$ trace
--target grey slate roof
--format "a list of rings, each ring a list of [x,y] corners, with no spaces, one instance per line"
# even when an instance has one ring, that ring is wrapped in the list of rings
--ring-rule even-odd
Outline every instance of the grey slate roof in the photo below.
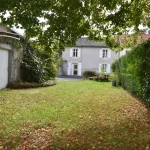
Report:
[[[104,42],[101,42],[97,43],[91,40],[87,40],[89,39],[86,37],[81,37],[81,39],[80,37],[76,43],[76,47],[77,46],[81,47],[79,46],[86,47],[107,47]]]

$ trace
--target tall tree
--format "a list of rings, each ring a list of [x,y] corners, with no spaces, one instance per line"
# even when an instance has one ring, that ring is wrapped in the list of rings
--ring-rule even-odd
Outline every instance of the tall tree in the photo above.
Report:
[[[150,0],[37,0],[39,1],[31,0],[1,0],[0,12],[1,16],[2,23],[10,26],[14,25],[17,26],[21,26],[21,28],[25,29],[26,37],[28,39],[32,37],[36,37],[38,44],[42,46],[47,50],[53,51],[54,47],[58,49],[63,49],[64,45],[70,45],[74,44],[77,39],[82,35],[86,35],[95,40],[101,40],[102,37],[106,37],[107,43],[109,46],[113,47],[112,42],[108,42],[114,34],[121,34],[127,32],[132,27],[137,33],[140,24],[145,26],[150,27]],[[9,12],[10,16],[6,17],[6,12]]]

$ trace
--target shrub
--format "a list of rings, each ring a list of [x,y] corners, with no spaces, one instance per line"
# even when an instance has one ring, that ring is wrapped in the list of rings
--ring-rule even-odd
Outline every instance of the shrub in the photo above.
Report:
[[[113,72],[109,75],[109,79],[110,81],[114,81],[118,82],[118,75]]]
[[[115,72],[117,68],[116,69],[117,65],[116,67],[118,60],[116,59],[111,65],[111,71],[114,72]]]
[[[108,76],[109,75],[106,75],[102,76],[97,76],[89,77],[89,80],[93,80],[103,82],[108,82],[109,81]]]
[[[50,54],[46,53],[37,51],[39,50],[34,49],[29,45],[31,44],[26,44],[26,46],[23,52],[23,59],[21,65],[21,79],[25,82],[29,82],[42,83],[50,79],[55,77],[57,73],[57,69],[55,64],[54,63],[53,57]]]
[[[97,72],[92,70],[85,70],[83,73],[83,78],[88,79],[90,77],[97,76]]]

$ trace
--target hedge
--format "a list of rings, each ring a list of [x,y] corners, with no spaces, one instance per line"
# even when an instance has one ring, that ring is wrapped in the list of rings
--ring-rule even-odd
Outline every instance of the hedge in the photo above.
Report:
[[[121,85],[122,86],[128,90],[133,94],[137,96],[147,103],[150,104],[150,63],[150,40],[147,41],[139,45],[135,48],[134,48],[124,56],[114,62],[111,67],[113,72],[117,73],[119,77],[119,81]]]

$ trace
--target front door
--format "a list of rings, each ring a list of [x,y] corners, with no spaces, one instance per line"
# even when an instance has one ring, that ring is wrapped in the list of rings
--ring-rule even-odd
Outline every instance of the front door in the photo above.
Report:
[[[73,75],[78,75],[78,64],[73,64]]]

